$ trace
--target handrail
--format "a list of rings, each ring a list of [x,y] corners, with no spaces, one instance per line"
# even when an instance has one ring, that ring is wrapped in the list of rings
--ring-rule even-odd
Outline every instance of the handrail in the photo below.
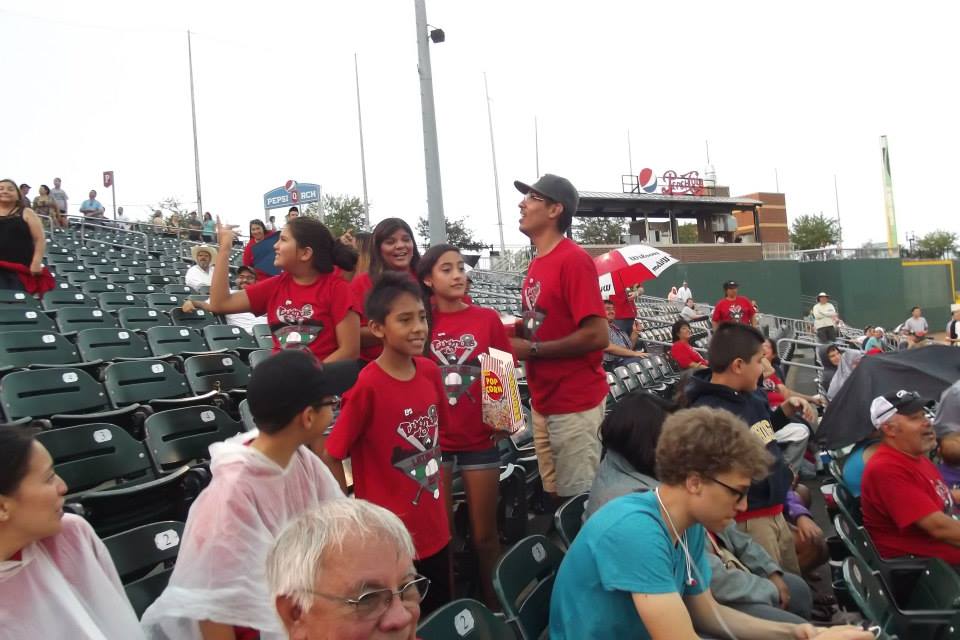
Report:
[[[141,251],[150,254],[150,244],[148,235],[142,232],[119,228],[115,224],[133,224],[131,223],[117,223],[97,224],[88,220],[83,216],[77,216],[67,215],[66,218],[68,222],[71,220],[79,220],[81,238],[85,243],[88,239],[84,236],[87,227],[103,229],[130,235],[135,235],[143,237],[144,244],[141,246],[104,239],[93,239],[108,245],[130,249],[136,251]],[[57,232],[57,229],[53,227],[53,222],[51,217],[45,214],[36,214],[41,218],[46,218],[49,222],[50,226],[51,240]]]

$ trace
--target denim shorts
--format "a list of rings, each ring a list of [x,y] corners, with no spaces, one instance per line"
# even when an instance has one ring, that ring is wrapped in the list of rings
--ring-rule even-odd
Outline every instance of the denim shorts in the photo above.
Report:
[[[500,453],[496,445],[487,449],[479,451],[450,451],[442,453],[442,462],[449,464],[453,464],[455,469],[468,470],[498,469],[501,465],[500,458]]]

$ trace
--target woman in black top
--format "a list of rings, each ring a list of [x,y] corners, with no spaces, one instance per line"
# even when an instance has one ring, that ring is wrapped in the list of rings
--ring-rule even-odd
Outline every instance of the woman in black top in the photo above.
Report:
[[[45,238],[41,222],[32,209],[23,207],[19,189],[13,180],[4,179],[0,181],[0,261],[26,267],[33,275],[39,275],[43,269],[42,261],[45,250]],[[0,268],[0,288],[5,289],[25,290],[17,273],[9,268]]]

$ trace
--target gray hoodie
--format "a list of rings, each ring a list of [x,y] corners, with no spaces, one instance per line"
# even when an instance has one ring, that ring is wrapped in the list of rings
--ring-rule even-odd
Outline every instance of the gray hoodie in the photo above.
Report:
[[[779,592],[767,576],[782,570],[759,544],[755,543],[749,535],[738,530],[732,522],[720,533],[715,535],[721,545],[733,553],[750,572],[734,567],[726,567],[721,558],[709,551],[707,555],[712,575],[710,587],[715,599],[722,604],[765,604],[779,607]],[[584,513],[585,521],[608,502],[618,497],[637,491],[651,491],[659,484],[657,480],[634,469],[626,459],[617,453],[607,450],[598,468]]]

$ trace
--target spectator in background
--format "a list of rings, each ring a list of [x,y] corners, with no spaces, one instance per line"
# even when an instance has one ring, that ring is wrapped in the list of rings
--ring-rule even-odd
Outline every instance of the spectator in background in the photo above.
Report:
[[[830,344],[824,350],[821,346],[817,348],[819,363],[823,368],[820,373],[819,386],[822,394],[829,396],[825,393],[829,388],[832,378],[836,375],[839,366],[842,359],[842,355],[839,349],[835,344]]]
[[[671,329],[673,345],[672,343],[670,350],[671,357],[677,362],[681,369],[699,369],[708,367],[708,362],[691,346],[689,341],[692,333],[689,323],[682,319],[675,321]]]
[[[727,322],[739,323],[747,325],[754,325],[756,310],[752,301],[745,297],[739,295],[739,284],[734,281],[728,281],[723,284],[724,297],[716,303],[712,316],[712,325],[715,332],[720,324]]]
[[[862,348],[865,353],[878,352],[883,352],[883,339],[884,331],[882,327],[874,327],[867,336],[863,344]]]
[[[299,640],[414,640],[420,615],[420,605],[431,581],[417,573],[413,561],[415,552],[413,540],[401,520],[390,511],[364,500],[343,499],[328,501],[298,517],[279,536],[267,558],[267,574],[268,588],[278,615],[289,637]]]
[[[209,211],[204,213],[202,228],[202,237],[205,242],[214,242],[216,231],[216,223]]]
[[[829,300],[828,294],[824,292],[819,292],[817,298],[817,303],[810,309],[814,319],[814,327],[818,338],[821,343],[830,343],[836,340],[838,336],[838,330],[837,326],[839,317],[834,305]]]
[[[522,286],[523,336],[512,339],[516,358],[525,361],[528,385],[531,396],[534,442],[544,490],[553,496],[570,497],[589,490],[599,461],[601,447],[596,433],[603,416],[608,387],[602,364],[603,351],[610,342],[596,269],[589,255],[564,235],[571,225],[580,195],[568,179],[546,173],[531,186],[515,180],[514,185],[524,196],[520,204],[520,231],[529,237],[536,248],[536,256],[530,264]]]
[[[36,214],[42,216],[47,216],[53,222],[58,222],[59,214],[59,206],[50,194],[50,188],[46,185],[39,186],[39,195],[34,199],[32,207]]]
[[[53,468],[53,461],[47,449],[34,439],[33,430],[23,426],[2,426],[0,430],[0,607],[1,633],[7,638],[119,638],[140,639],[144,637],[109,553],[88,522],[79,516],[62,512],[67,486]]]
[[[922,315],[922,309],[918,306],[914,306],[911,311],[911,317],[904,322],[901,329],[901,333],[906,336],[905,340],[907,344],[908,348],[915,348],[926,344],[926,337],[929,330],[929,326],[926,319]]]
[[[690,322],[707,319],[710,315],[704,315],[697,312],[695,300],[692,296],[686,299],[680,313],[681,318]]]
[[[290,207],[286,216],[286,221],[289,222],[294,219],[300,216],[300,212],[297,206]]]
[[[85,217],[92,218],[104,218],[105,210],[102,204],[96,199],[97,193],[95,190],[91,190],[88,195],[88,199],[82,202],[80,207],[80,211]]]
[[[22,203],[25,209],[31,207],[31,201],[28,194],[31,188],[31,186],[23,182],[19,187],[20,194]]]
[[[441,472],[440,434],[451,429],[448,401],[438,365],[422,356],[429,334],[420,286],[404,274],[386,273],[376,281],[365,304],[370,328],[383,342],[382,353],[362,370],[356,383],[344,397],[342,410],[326,445],[328,453],[336,460],[351,459],[355,497],[379,504],[397,514],[411,532],[416,548],[416,568],[434,584],[424,603],[425,614],[446,603],[452,598],[452,557],[450,545],[450,531]]]
[[[191,247],[191,253],[195,264],[189,267],[185,275],[185,285],[198,292],[203,287],[211,287],[214,270],[212,263],[218,253],[217,249],[208,245],[196,245]],[[223,254],[229,256],[229,250],[225,250]]]
[[[653,491],[632,493],[613,500],[588,519],[565,555],[557,575],[550,602],[550,639],[555,640],[579,640],[587,638],[651,638],[655,640],[695,640],[701,634],[716,637],[732,635],[741,638],[814,638],[822,640],[869,640],[873,633],[850,627],[819,630],[810,625],[761,620],[717,603],[710,589],[712,572],[707,561],[707,530],[723,531],[744,508],[744,499],[753,481],[764,478],[771,461],[760,442],[750,434],[741,421],[725,411],[696,409],[677,412],[666,419],[656,450],[656,471],[661,484]]]
[[[276,223],[276,216],[270,215],[265,228],[268,231],[278,231]]]
[[[832,377],[827,390],[827,398],[830,402],[835,399],[842,387],[853,373],[865,353],[852,349],[843,352],[839,360],[839,364],[836,374]]]
[[[763,548],[730,522],[722,531],[708,533],[707,557],[711,572],[710,588],[718,602],[757,617],[770,620],[803,623],[811,614],[812,596],[809,588],[800,576],[787,573],[773,561]],[[643,392],[629,395],[619,402],[601,424],[600,436],[605,452],[592,487],[585,511],[585,519],[593,516],[603,505],[620,496],[643,491],[653,491],[657,485],[655,466],[655,452],[664,420],[676,409],[668,402],[652,394]]]
[[[202,241],[202,234],[203,224],[199,219],[196,211],[192,211],[186,221],[186,225],[188,230],[188,239],[192,241]]]
[[[268,323],[265,315],[256,316],[249,312],[239,312],[225,315],[227,325],[240,327],[248,333],[252,333],[255,325]],[[242,266],[237,269],[236,280],[236,289],[231,289],[230,293],[245,290],[257,282],[257,275],[255,270],[246,266]],[[208,301],[198,301],[187,299],[181,307],[184,312],[191,313],[197,309],[212,312]]]
[[[637,340],[641,327],[639,321],[634,320],[630,335],[626,334],[615,322],[616,306],[612,300],[608,299],[603,302],[608,324],[608,334],[609,344],[604,350],[603,361],[606,368],[610,369],[628,364],[632,362],[637,362],[641,359],[647,357],[648,354],[641,350],[636,350]]]
[[[258,280],[264,280],[281,272],[274,263],[275,245],[276,240],[262,244],[265,240],[272,239],[277,232],[267,231],[263,222],[258,219],[252,219],[249,224],[249,239],[243,251],[242,258],[242,265],[256,269]]]
[[[637,317],[636,300],[645,293],[642,285],[638,284],[634,287],[628,288],[623,292],[615,292],[609,296],[609,300],[613,301],[615,308],[615,317],[614,324],[625,334],[630,334],[633,330]]]
[[[667,296],[667,301],[670,303],[678,303],[678,294],[676,286],[672,286]]]
[[[369,271],[371,260],[371,256],[373,249],[373,233],[365,231],[359,231],[354,234],[358,259],[354,273],[353,279],[361,274]]]
[[[163,230],[164,224],[163,213],[159,210],[155,210],[151,218],[150,223],[154,227],[150,230],[154,233],[158,233]]]
[[[142,625],[152,639],[189,640],[220,638],[280,638],[283,631],[271,605],[265,572],[267,554],[288,522],[328,501],[344,497],[336,480],[309,448],[332,422],[339,395],[352,385],[359,371],[355,361],[321,365],[303,351],[286,351],[267,358],[254,369],[247,388],[247,402],[257,428],[210,446],[212,480],[190,508],[178,558],[166,590],[143,614]]]
[[[117,214],[116,225],[118,229],[125,230],[129,230],[131,226],[131,222],[129,217],[124,213],[124,208],[121,206],[117,208]]]
[[[934,421],[934,426],[938,437],[943,438],[947,435],[953,432],[960,432],[960,379],[945,390],[943,392],[940,397],[938,409]]]
[[[936,434],[926,414],[926,408],[930,403],[915,392],[900,390],[876,397],[871,404],[871,420],[876,428],[882,432],[882,442],[866,465],[862,481],[861,505],[864,525],[882,558],[891,558],[908,555],[939,558],[956,567],[960,564],[960,522],[952,518],[954,502],[949,488],[927,455],[937,446]]]
[[[0,289],[11,289],[33,293],[36,285],[35,278],[44,273],[43,257],[45,252],[46,240],[41,221],[30,208],[23,207],[21,195],[16,183],[9,179],[2,179],[0,183],[0,262],[9,264],[0,267]],[[49,285],[46,290],[52,287],[52,278]]]
[[[689,286],[687,281],[683,281],[681,287],[677,291],[677,301],[682,305],[686,304],[687,300],[692,298],[692,292]]]
[[[50,194],[56,202],[59,208],[60,213],[65,216],[68,212],[68,194],[61,188],[62,180],[58,177],[54,179],[54,187]]]
[[[951,346],[960,347],[960,304],[951,304],[951,318],[948,322],[946,328],[946,343]]]

